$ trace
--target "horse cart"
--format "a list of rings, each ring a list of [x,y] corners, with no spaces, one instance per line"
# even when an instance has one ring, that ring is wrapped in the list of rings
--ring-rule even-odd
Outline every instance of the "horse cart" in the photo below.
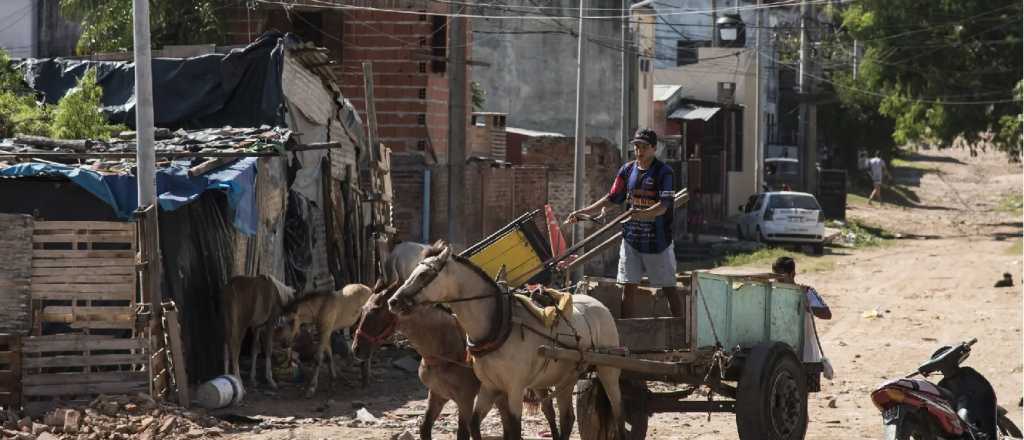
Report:
[[[684,317],[668,317],[667,310],[659,315],[652,306],[648,317],[616,320],[621,346],[613,349],[576,350],[547,345],[539,347],[541,357],[596,366],[611,366],[623,371],[620,382],[628,439],[644,439],[651,414],[672,412],[735,413],[739,437],[743,440],[786,440],[803,439],[808,421],[807,408],[808,392],[819,392],[822,363],[802,361],[805,333],[807,300],[803,287],[781,282],[770,274],[719,271],[696,271],[678,276],[677,290],[684,300]],[[492,276],[503,268],[508,272],[509,286],[537,283],[560,284],[563,275],[618,242],[617,225],[628,217],[628,211],[611,220],[579,243],[560,253],[546,245],[547,239],[537,226],[539,210],[524,215],[461,254]],[[576,408],[581,439],[598,439],[615,432],[609,406],[599,379],[584,376],[576,385]],[[585,277],[573,293],[590,295],[601,301],[616,317],[621,305],[621,291],[612,280]],[[685,189],[676,194],[676,208],[688,201]],[[655,304],[657,296],[650,294],[649,303]]]

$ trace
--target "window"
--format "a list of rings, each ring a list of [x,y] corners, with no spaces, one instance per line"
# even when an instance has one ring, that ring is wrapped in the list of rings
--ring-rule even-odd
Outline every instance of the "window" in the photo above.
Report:
[[[427,147],[427,141],[423,140],[419,140],[417,143],[417,149],[421,151],[425,151]]]
[[[794,194],[775,194],[770,199],[768,207],[772,209],[791,209],[820,210],[820,207],[816,199],[812,195]]]
[[[761,194],[763,195],[758,195],[754,203],[752,211],[757,211],[761,210],[762,207],[764,202],[765,195]]]
[[[418,71],[421,73],[426,73],[426,64],[425,62],[421,62],[418,66]]]
[[[431,65],[433,73],[445,73],[447,64],[446,60],[447,56],[446,48],[447,42],[447,20],[445,16],[436,16],[432,16],[431,37],[431,52],[432,60]]]
[[[424,100],[427,98],[427,89],[425,88],[420,88],[418,91],[418,95],[419,99]]]
[[[417,121],[419,125],[425,126],[426,124],[426,115],[424,114],[419,114],[417,117]]]

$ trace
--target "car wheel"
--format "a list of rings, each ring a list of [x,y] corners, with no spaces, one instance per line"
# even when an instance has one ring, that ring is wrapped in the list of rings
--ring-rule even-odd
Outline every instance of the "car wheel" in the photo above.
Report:
[[[759,225],[756,229],[756,235],[757,241],[763,244],[768,244],[768,241],[764,236],[761,230],[760,226]]]
[[[743,240],[744,238],[742,228],[742,226],[738,224],[736,227],[737,237],[738,240]]]
[[[819,256],[824,254],[824,244],[822,243],[816,243],[814,244],[813,245],[813,254]]]

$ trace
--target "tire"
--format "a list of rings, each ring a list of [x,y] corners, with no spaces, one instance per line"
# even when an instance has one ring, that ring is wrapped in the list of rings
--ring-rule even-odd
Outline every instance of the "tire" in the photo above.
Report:
[[[797,357],[789,346],[780,342],[764,343],[755,346],[744,363],[737,391],[736,420],[740,440],[803,440],[808,423],[807,404],[808,395],[805,372]]]
[[[767,245],[769,244],[768,240],[765,238],[759,226],[757,226],[756,231],[756,237],[758,242]]]
[[[648,428],[649,419],[650,415],[647,410],[647,397],[650,392],[645,382],[632,379],[620,379],[620,387],[622,391],[623,408],[626,426],[626,440],[641,440],[645,439]]]
[[[1024,435],[1018,427],[1004,414],[1000,414],[997,421],[998,430],[1001,437],[1008,437],[1018,439],[1024,438]]]
[[[812,253],[819,256],[824,255],[824,244],[822,243],[817,243],[812,245]]]
[[[920,417],[915,413],[906,414],[903,419],[893,424],[888,424],[884,426],[885,430],[883,439],[888,440],[937,440],[937,436],[932,430],[930,425],[922,421]]]
[[[737,234],[737,238],[738,240],[742,240],[745,238],[744,237],[741,224],[740,226],[738,223],[736,227]]]
[[[578,430],[581,440],[598,440],[600,435],[601,427],[601,417],[599,407],[609,405],[600,382],[594,379],[582,379],[577,381],[576,390],[576,409]],[[610,407],[608,407],[606,413],[610,413]]]

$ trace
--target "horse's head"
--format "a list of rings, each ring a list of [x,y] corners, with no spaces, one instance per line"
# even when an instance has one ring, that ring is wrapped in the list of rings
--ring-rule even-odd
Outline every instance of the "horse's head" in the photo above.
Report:
[[[374,293],[361,309],[361,315],[352,344],[352,352],[358,361],[369,359],[373,352],[386,340],[394,334],[398,320],[398,316],[389,310],[387,302],[398,288],[397,281],[391,285],[386,287],[379,283],[374,289]]]
[[[416,304],[444,302],[450,294],[459,291],[457,280],[445,271],[452,257],[450,246],[439,240],[427,251],[426,256],[414,269],[410,275],[387,303],[391,311],[401,315],[410,312]]]

